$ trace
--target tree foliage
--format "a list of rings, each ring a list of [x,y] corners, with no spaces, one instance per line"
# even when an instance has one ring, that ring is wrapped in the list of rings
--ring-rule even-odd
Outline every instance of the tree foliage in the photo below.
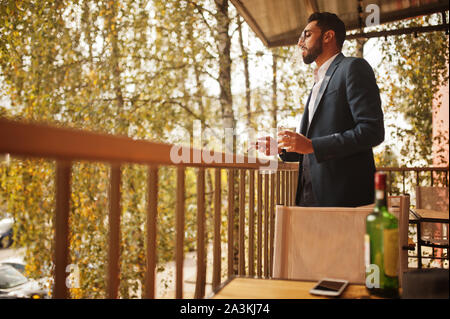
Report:
[[[378,40],[383,57],[379,67],[386,71],[380,74],[379,82],[383,93],[386,98],[385,111],[392,118],[397,119],[393,124],[394,141],[400,141],[399,157],[401,165],[431,165],[433,161],[432,145],[433,111],[433,103],[437,103],[437,95],[439,88],[448,84],[448,65],[449,61],[448,36],[443,32],[432,32],[430,33],[409,34]],[[393,29],[398,28],[415,27],[442,23],[442,15],[432,15],[393,23],[389,27]],[[441,136],[445,141],[448,145],[448,136]],[[407,125],[400,125],[402,117]]]

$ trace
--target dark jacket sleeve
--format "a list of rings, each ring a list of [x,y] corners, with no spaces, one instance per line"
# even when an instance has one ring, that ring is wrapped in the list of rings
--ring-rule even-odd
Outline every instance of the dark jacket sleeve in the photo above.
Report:
[[[380,96],[374,73],[370,65],[364,59],[356,58],[349,62],[345,76],[347,101],[355,124],[354,127],[345,131],[325,136],[313,138],[312,143],[317,162],[321,162],[351,155],[363,151],[368,150],[384,141],[384,123]]]
[[[279,155],[280,159],[284,162],[299,162],[301,158],[301,154],[294,152],[286,152],[284,149]]]

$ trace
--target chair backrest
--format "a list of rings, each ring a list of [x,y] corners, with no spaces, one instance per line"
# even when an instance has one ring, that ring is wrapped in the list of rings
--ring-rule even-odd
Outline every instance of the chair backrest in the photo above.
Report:
[[[427,209],[439,211],[449,211],[449,187],[432,187],[416,186],[416,208],[421,209]]]
[[[373,210],[373,205],[355,208],[331,207],[295,207],[277,206],[276,212],[273,274],[273,278],[309,280],[318,280],[326,277],[330,278],[347,279],[350,283],[365,284],[364,240],[366,216]],[[396,199],[389,199],[388,205],[392,206],[393,213],[399,215],[399,239],[400,261],[399,269],[403,271],[407,265],[407,252],[400,248],[407,243],[408,213],[409,207],[409,197],[401,196]]]
[[[430,187],[416,186],[416,209],[430,210],[434,212],[422,212],[419,214],[423,217],[430,217],[447,219],[447,223],[434,223],[425,221],[421,223],[421,239],[436,244],[444,244],[448,245],[449,232],[448,225],[449,197],[449,187]]]
[[[399,266],[400,274],[408,270],[408,251],[406,248],[408,245],[409,214],[410,204],[410,196],[388,196],[388,210],[398,218],[399,222]],[[402,279],[403,275],[399,277]]]

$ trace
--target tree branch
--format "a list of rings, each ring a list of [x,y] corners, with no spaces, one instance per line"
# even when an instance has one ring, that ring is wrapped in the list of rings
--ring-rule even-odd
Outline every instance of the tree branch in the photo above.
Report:
[[[190,4],[194,6],[197,10],[200,15],[200,16],[207,27],[211,33],[211,35],[213,35],[215,30],[211,26],[206,19],[205,15],[204,17],[204,12],[206,12],[211,15],[213,16],[216,14],[207,9],[202,6],[198,5],[195,1],[189,0],[184,0],[185,2]]]

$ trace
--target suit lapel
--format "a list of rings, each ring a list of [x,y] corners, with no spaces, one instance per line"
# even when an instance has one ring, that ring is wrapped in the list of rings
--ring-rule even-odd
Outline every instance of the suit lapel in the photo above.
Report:
[[[323,81],[319,90],[319,92],[316,98],[315,103],[313,109],[313,114],[312,119],[307,131],[307,135],[309,131],[309,129],[314,121],[315,115],[317,110],[320,105],[321,100],[327,87],[329,82],[341,60],[345,57],[341,52],[334,60],[328,69],[326,73]]]
[[[305,110],[303,114],[301,122],[300,121],[299,133],[306,135],[306,134],[308,127],[309,109],[308,105],[309,105],[312,93],[312,88],[308,97],[307,102],[305,106]]]

